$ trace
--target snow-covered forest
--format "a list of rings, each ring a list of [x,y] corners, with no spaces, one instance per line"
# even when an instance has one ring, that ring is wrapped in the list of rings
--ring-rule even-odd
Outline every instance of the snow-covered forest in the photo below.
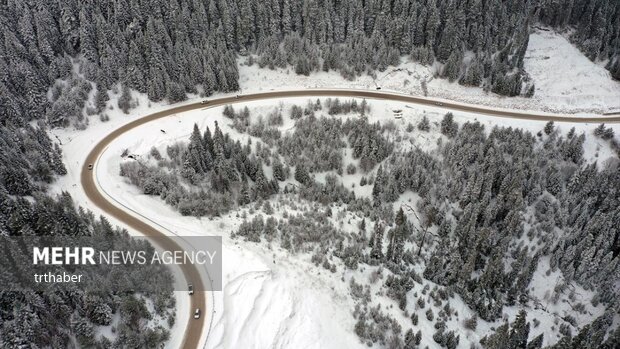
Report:
[[[167,341],[170,335],[167,328],[175,323],[175,300],[172,296],[172,275],[166,267],[150,265],[137,265],[123,270],[124,278],[119,278],[115,272],[98,268],[77,268],[70,266],[59,266],[54,269],[55,273],[79,271],[84,277],[84,282],[78,286],[30,286],[26,283],[17,283],[26,274],[29,278],[37,271],[25,257],[22,244],[14,237],[21,237],[35,245],[39,238],[67,236],[68,240],[81,238],[91,246],[108,246],[112,243],[119,248],[142,248],[123,231],[112,226],[105,217],[98,218],[80,207],[76,207],[70,195],[64,194],[56,198],[49,197],[40,192],[34,192],[32,197],[21,197],[22,193],[7,193],[6,189],[0,188],[0,262],[3,266],[2,275],[3,285],[0,294],[0,346],[4,348],[45,347],[66,347],[72,343],[81,347],[98,347],[102,348],[131,346],[146,347],[155,347]],[[169,326],[145,326],[149,321],[158,318]],[[114,332],[115,336],[103,336],[99,334],[105,329]],[[126,290],[145,290],[140,296]],[[147,302],[155,305],[151,308],[147,307]]]
[[[156,148],[121,163],[121,173],[146,194],[158,196],[183,214],[216,218],[232,213],[244,220],[230,236],[245,241],[277,246],[293,255],[306,255],[317,268],[324,268],[335,275],[369,269],[381,281],[378,291],[372,283],[350,281],[351,295],[357,302],[351,311],[357,320],[354,330],[362,342],[395,348],[417,348],[430,341],[447,348],[456,348],[463,333],[476,330],[477,321],[502,325],[477,342],[469,340],[474,348],[536,348],[556,343],[555,348],[612,348],[619,344],[618,311],[620,264],[618,148],[612,128],[601,125],[582,134],[573,129],[561,131],[552,121],[536,132],[499,126],[488,129],[475,120],[457,124],[452,113],[446,113],[441,121],[432,123],[423,115],[417,123],[371,122],[373,113],[366,101],[310,100],[304,105],[280,106],[256,116],[247,108],[224,107],[223,116],[235,134],[223,133],[216,120],[214,130],[195,127],[187,140],[165,146],[165,155]],[[616,154],[599,164],[583,151],[586,138],[606,143]],[[561,274],[561,281],[550,287],[533,280],[536,273]],[[432,149],[422,149],[414,139],[437,133],[437,142]],[[399,310],[379,307],[381,295],[397,303]],[[471,315],[458,314],[453,307],[464,302]],[[575,300],[575,286],[593,295]],[[520,309],[514,322],[505,322],[505,313]],[[571,311],[546,309],[570,303]],[[528,316],[528,312],[546,313],[545,319]],[[409,322],[398,321],[405,315]]]
[[[578,0],[564,4],[552,1],[501,1],[497,0],[455,1],[418,0],[414,1],[260,1],[246,0],[224,1],[211,0],[153,1],[50,1],[43,3],[10,0],[1,4],[0,61],[0,119],[19,124],[26,120],[47,118],[52,126],[67,125],[73,112],[59,114],[58,110],[82,109],[84,96],[94,85],[95,101],[92,113],[99,112],[109,98],[107,91],[119,81],[123,87],[146,93],[152,101],[167,99],[172,102],[183,100],[188,92],[210,94],[216,91],[232,91],[238,88],[237,54],[257,54],[259,66],[277,67],[290,64],[298,74],[334,70],[351,77],[366,71],[383,70],[390,65],[398,65],[402,56],[426,64],[437,64],[439,75],[466,85],[479,86],[503,95],[530,95],[534,91],[523,69],[523,57],[527,47],[529,26],[541,23],[562,29],[573,28],[571,39],[590,59],[606,62],[613,76],[620,79],[619,39],[620,5],[614,0]],[[51,97],[47,96],[49,88],[58,83],[57,79],[66,80]],[[73,68],[78,61],[81,67],[77,77]]]
[[[146,154],[148,163],[125,161],[119,171],[146,194],[158,196],[184,215],[214,217],[242,211],[235,238],[255,243],[272,242],[289,251],[313,254],[313,262],[327,270],[374,268],[387,297],[397,302],[410,321],[404,325],[393,312],[378,308],[366,284],[349,282],[357,301],[355,332],[364,343],[407,348],[430,341],[452,348],[459,340],[457,325],[475,331],[476,323],[500,321],[505,307],[535,308],[541,297],[529,288],[536,266],[549,266],[543,272],[563,275],[563,282],[550,292],[549,300],[569,304],[580,316],[557,319],[552,332],[562,334],[558,347],[617,346],[618,277],[618,163],[592,164],[591,154],[583,153],[584,137],[594,137],[618,152],[612,128],[602,125],[586,134],[559,132],[553,124],[538,133],[508,128],[488,129],[472,121],[458,125],[448,114],[440,125],[425,117],[402,129],[363,117],[373,112],[363,101],[312,101],[257,117],[248,109],[229,107],[225,112],[227,127],[195,128],[188,140]],[[362,74],[375,75],[408,60],[433,68],[435,77],[505,96],[531,97],[536,89],[523,64],[531,29],[540,26],[560,31],[589,59],[608,70],[613,78],[620,79],[620,2],[612,0],[537,1],[501,0],[332,1],[328,0],[176,0],[35,1],[9,0],[0,3],[0,235],[115,235],[121,240],[126,236],[106,220],[75,204],[69,194],[51,195],[48,189],[70,170],[50,129],[86,129],[94,118],[106,123],[112,106],[128,114],[136,107],[136,93],[153,102],[175,103],[193,97],[238,91],[240,84],[239,62],[267,69],[289,68],[299,76],[328,71],[350,80]],[[81,345],[155,347],[168,338],[166,328],[144,330],[143,324],[159,314],[145,305],[145,297],[118,295],[98,285],[96,290],[81,292],[0,292],[0,347]],[[517,349],[527,340],[532,349],[558,340],[527,335],[526,327],[537,325],[527,314],[496,328],[496,334],[471,345],[498,348],[509,338]],[[403,147],[403,139],[439,131],[441,143],[433,150]],[[456,316],[448,303],[455,295],[474,312],[468,319]],[[573,301],[576,286],[595,293],[587,305]],[[116,343],[98,335],[102,327],[114,329]],[[418,334],[417,321],[432,322],[433,330]],[[355,233],[338,225],[346,220],[356,221]],[[239,135],[250,136],[254,142],[239,141]],[[171,307],[169,298],[161,295],[161,303]],[[402,199],[413,192],[416,200]],[[284,218],[283,210],[296,212]],[[295,125],[290,133],[283,125]]]

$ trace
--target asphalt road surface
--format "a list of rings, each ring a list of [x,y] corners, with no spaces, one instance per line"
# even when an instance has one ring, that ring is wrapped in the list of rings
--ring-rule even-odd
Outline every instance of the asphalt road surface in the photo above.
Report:
[[[465,105],[449,102],[439,102],[423,97],[394,94],[379,91],[314,89],[310,90],[275,91],[212,99],[205,104],[199,102],[175,107],[139,118],[113,131],[95,145],[86,158],[81,171],[81,183],[88,198],[97,206],[106,213],[146,236],[163,237],[167,235],[110,202],[97,188],[94,170],[88,170],[88,164],[95,164],[104,149],[122,134],[136,127],[155,120],[172,115],[196,109],[266,99],[273,99],[291,97],[351,97],[395,101],[435,107],[457,111],[469,112],[496,117],[542,121],[582,123],[620,123],[620,115],[604,115],[597,117],[581,117],[566,115],[507,110],[499,110],[481,106]],[[190,317],[185,333],[182,348],[198,348],[201,336],[208,316],[206,305],[206,292],[197,290],[191,298]],[[193,265],[183,265],[181,269],[189,283],[200,285],[200,277],[197,267]],[[179,245],[171,239],[161,239],[160,247],[166,250],[176,250],[181,249]],[[197,320],[193,318],[193,310],[200,307],[202,313],[201,318]]]

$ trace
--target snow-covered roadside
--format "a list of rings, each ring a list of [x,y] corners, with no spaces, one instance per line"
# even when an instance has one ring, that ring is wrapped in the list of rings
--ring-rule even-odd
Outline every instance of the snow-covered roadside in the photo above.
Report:
[[[95,144],[113,130],[139,117],[171,107],[161,103],[149,103],[144,96],[134,94],[134,98],[141,100],[139,106],[128,115],[124,115],[116,108],[110,108],[107,112],[112,119],[106,123],[92,117],[90,127],[82,131],[63,129],[54,129],[49,131],[53,138],[61,143],[64,161],[68,174],[60,178],[50,187],[50,193],[70,192],[76,204],[92,210],[96,215],[105,214],[88,200],[80,184],[80,172],[87,153]],[[208,297],[207,304],[214,307],[215,317],[211,320],[215,325],[206,347],[231,347],[230,340],[242,340],[228,336],[228,332],[240,324],[250,322],[244,326],[252,333],[263,333],[266,342],[276,342],[284,329],[274,326],[280,319],[280,312],[268,312],[269,317],[262,316],[251,321],[234,316],[231,312],[224,313],[224,308],[231,309],[245,301],[254,299],[259,303],[266,302],[247,295],[263,295],[262,288],[274,289],[288,284],[291,289],[300,284],[299,275],[295,279],[289,271],[281,271],[276,278],[271,276],[261,282],[243,286],[227,295],[225,304],[222,292],[215,292],[214,298]],[[175,234],[188,236],[208,232],[213,235],[219,235],[221,225],[198,226],[195,219],[182,217],[155,198],[150,198],[138,194],[134,187],[126,184],[115,188],[108,187],[123,182],[118,173],[118,162],[105,170],[98,168],[100,180],[113,195],[123,203],[163,226]],[[224,244],[224,286],[230,279],[240,282],[256,273],[262,273],[268,270],[269,260],[263,261],[254,254],[238,247],[228,247],[234,243]],[[189,320],[189,298],[185,291],[175,292],[177,311],[176,323],[171,329],[171,338],[165,348],[177,348],[181,346],[186,325]],[[291,313],[298,313],[300,305],[309,311],[316,309],[315,303],[319,302],[328,313],[316,313],[316,319],[333,318],[337,315],[333,309],[329,296],[324,296],[325,290],[315,291],[309,290],[301,299],[308,299],[310,303],[299,303],[299,296],[289,297]],[[188,121],[185,115],[181,118],[175,116],[145,125],[152,127],[151,135],[160,136],[162,128],[169,130],[167,136],[175,135],[172,131],[176,130],[176,139],[184,140],[194,121]],[[141,128],[127,134],[133,141],[144,144],[147,150],[156,142],[147,140]],[[291,329],[289,342],[301,345],[308,342],[294,336],[296,331]],[[354,342],[355,336],[351,333],[342,338],[342,344]],[[338,334],[353,326],[344,320],[338,322],[342,327]],[[126,193],[128,198],[138,199],[135,207],[122,200]],[[108,217],[113,225],[125,226],[112,217]],[[108,105],[115,106],[118,96],[114,96]],[[106,167],[106,159],[104,155],[99,164]],[[140,236],[139,232],[129,229],[130,234]],[[279,296],[271,301],[280,301],[284,299]],[[167,144],[172,139],[167,138],[161,144]],[[320,327],[315,332],[325,335]],[[115,154],[109,148],[106,155]],[[268,325],[272,326],[268,332],[264,326]],[[331,325],[325,330],[335,331]],[[268,105],[273,105],[274,101],[267,101]],[[112,148],[122,143],[113,143]],[[351,309],[348,304],[342,309]],[[185,102],[196,102],[197,98]],[[293,266],[290,270],[299,270]],[[221,110],[214,113],[221,115]],[[332,336],[326,336],[326,341]],[[252,311],[247,314],[255,315]]]
[[[100,209],[88,200],[80,184],[80,172],[88,151],[101,139],[113,130],[139,117],[160,110],[167,110],[170,106],[164,103],[155,103],[149,102],[146,96],[133,93],[133,97],[139,102],[138,106],[128,115],[123,114],[116,106],[118,96],[113,96],[108,105],[115,106],[106,111],[111,118],[109,122],[102,122],[97,118],[91,118],[89,127],[85,130],[78,131],[69,129],[55,129],[49,130],[50,135],[53,140],[60,142],[63,153],[63,161],[67,169],[67,175],[58,178],[50,188],[50,193],[59,193],[63,191],[70,193],[75,203],[92,211],[97,215],[106,215]],[[184,338],[185,328],[190,318],[190,300],[186,291],[175,291],[174,296],[176,300],[176,318],[175,323],[170,330],[170,339],[165,348],[179,348]],[[137,236],[142,234],[127,227],[112,217],[106,216],[111,223],[128,229],[129,234]],[[100,333],[112,338],[112,334],[104,328]],[[176,269],[175,274],[182,275],[181,271]],[[186,102],[187,103],[195,102],[195,98]],[[185,281],[176,280],[184,284]]]
[[[377,86],[385,90],[420,96],[424,95],[421,82],[427,81],[428,97],[441,98],[473,104],[504,108],[558,113],[597,114],[613,111],[620,111],[620,82],[612,79],[608,71],[601,65],[590,61],[562,36],[550,31],[535,30],[531,35],[525,58],[524,67],[536,84],[536,92],[532,98],[516,97],[506,97],[484,92],[481,88],[463,87],[456,82],[452,83],[445,79],[433,78],[433,68],[404,60],[399,67],[390,67],[385,72],[376,72],[376,79],[365,74],[352,81],[347,80],[335,72],[316,72],[308,76],[296,75],[292,68],[271,70],[261,69],[256,65],[246,66],[244,57],[239,60],[240,82],[243,93],[276,89],[325,88],[346,88],[375,90]]]
[[[176,300],[176,319],[174,325],[170,329],[170,340],[166,344],[165,349],[173,349],[178,348],[184,339],[185,331],[188,321],[191,321],[189,313],[190,313],[190,299],[187,292],[183,291],[174,291],[174,296]]]
[[[184,217],[155,197],[142,195],[138,189],[128,184],[119,174],[118,168],[122,160],[120,154],[127,148],[131,154],[144,155],[154,146],[165,155],[165,147],[176,141],[186,141],[195,122],[202,130],[217,121],[224,132],[231,132],[229,121],[221,115],[221,107],[192,111],[146,124],[118,138],[105,152],[99,162],[98,171],[101,186],[123,204],[158,222],[179,235],[222,235],[224,246],[224,291],[216,296],[215,324],[207,343],[207,347],[319,347],[324,348],[363,347],[352,330],[354,325],[350,312],[354,305],[348,297],[348,283],[339,282],[339,274],[333,275],[297,258],[287,258],[286,253],[277,249],[271,251],[262,245],[229,239],[230,233],[236,229],[241,220],[233,213],[221,219],[200,219]],[[371,101],[371,121],[392,122],[403,128],[410,122],[415,124],[425,115],[435,124],[446,112],[438,107],[408,107],[403,103],[383,101]],[[460,123],[477,119],[489,129],[495,125],[525,128],[535,133],[542,129],[546,123],[497,118],[455,112],[455,120]],[[592,156],[598,150],[600,159],[606,159],[611,153],[607,145],[593,137],[586,137],[586,156]],[[416,132],[410,145],[430,149],[437,145],[438,133],[432,132],[427,134]],[[273,100],[248,102],[254,116],[265,115],[280,104]],[[480,322],[478,332],[468,334],[467,341],[476,342],[494,325]],[[535,333],[547,331],[554,323],[544,320],[545,312],[533,313],[543,321]],[[304,105],[308,98],[281,99],[285,111],[292,102]],[[590,134],[596,125],[576,124],[576,131]],[[352,276],[361,281],[368,277],[367,273],[346,273],[346,281]],[[471,314],[463,303],[455,302],[460,314]],[[507,308],[505,312],[512,320],[519,309]],[[393,115],[393,109],[403,109],[402,118],[396,119]],[[558,124],[562,133],[566,133],[573,124]],[[428,342],[429,347],[435,347],[434,343]]]
[[[238,346],[249,347],[273,344],[307,346],[317,338],[326,338],[316,347],[355,347],[361,345],[351,330],[354,325],[349,314],[352,304],[342,296],[348,294],[348,288],[331,275],[321,276],[320,272],[295,259],[287,260],[282,252],[272,252],[259,245],[245,243],[229,239],[229,234],[236,229],[240,220],[231,215],[220,220],[199,219],[182,216],[156,198],[143,195],[119,175],[120,154],[127,147],[131,153],[146,154],[153,145],[165,154],[165,146],[177,141],[185,141],[194,122],[203,128],[217,121],[225,133],[231,131],[219,108],[197,110],[163,119],[139,127],[122,136],[106,150],[98,165],[98,175],[101,185],[119,201],[180,235],[222,235],[224,239],[224,292],[218,292],[211,302],[215,304],[215,323],[207,343],[209,347],[225,347]],[[61,130],[51,131],[63,141],[63,150],[69,174],[61,179],[55,186],[56,190],[68,190],[78,203],[97,210],[87,203],[79,185],[79,174],[85,151],[111,130],[134,118],[116,115],[109,123],[92,125],[85,131],[74,133]],[[402,103],[383,101],[371,101],[373,121],[392,122],[403,127],[410,122],[415,124],[425,115],[433,122],[439,122],[445,111],[436,107],[412,107]],[[477,119],[489,128],[496,124],[525,128],[533,132],[543,129],[544,122],[501,119],[464,113],[455,113],[455,120],[459,122]],[[429,150],[437,145],[437,133],[417,133],[413,145]],[[607,158],[611,150],[592,136],[586,142],[586,155],[598,151],[601,159]],[[178,316],[168,348],[176,348],[182,339],[182,331],[174,331],[183,328],[186,320]],[[257,113],[266,113],[279,105],[273,100],[246,103]],[[189,306],[184,292],[176,292],[178,308]],[[591,132],[595,125],[575,124],[577,132]],[[293,102],[304,105],[308,98],[292,98],[284,100],[287,104]],[[402,109],[403,118],[396,119],[393,115],[393,109]],[[567,132],[571,124],[558,124],[562,131]],[[189,312],[179,309],[181,315]],[[150,113],[146,108],[142,113]]]
[[[318,276],[310,286],[323,285],[319,288],[301,290],[298,286],[309,280],[296,273],[308,264],[295,262],[274,264],[271,252],[259,246],[241,245],[236,240],[224,239],[224,293],[218,293],[208,304],[215,306],[214,328],[208,342],[209,347],[247,346],[240,336],[230,334],[244,333],[249,343],[248,333],[263,333],[261,338],[251,338],[254,343],[278,343],[308,345],[303,339],[311,333],[313,337],[327,338],[334,337],[342,338],[342,342],[319,342],[324,348],[333,343],[346,347],[359,342],[351,331],[353,325],[347,312],[352,308],[350,303],[341,299],[335,303],[329,297],[348,293],[328,277]],[[186,140],[194,121],[202,128],[218,119],[224,132],[230,131],[221,114],[221,108],[204,111],[198,110],[162,119],[133,130],[112,145],[100,162],[99,179],[115,198],[180,235],[206,234],[227,236],[235,229],[240,220],[231,216],[224,220],[212,221],[183,217],[156,198],[142,196],[136,188],[125,183],[118,173],[119,152],[125,147],[138,154],[146,154],[151,146],[159,146],[165,154],[165,146],[176,140]],[[83,131],[55,129],[49,132],[62,143],[63,159],[69,174],[59,178],[52,188],[52,192],[68,191],[77,203],[92,210],[97,214],[103,213],[87,201],[79,182],[82,164],[89,149],[111,131],[141,116],[169,108],[165,103],[149,103],[145,96],[134,94],[134,98],[139,100],[139,106],[125,116],[116,106],[118,95],[113,96],[106,111],[112,120],[105,123],[91,117],[89,128]],[[306,77],[280,71],[271,71],[240,65],[242,93],[248,93],[276,89],[300,89],[307,87],[376,89],[372,77],[364,76],[352,82],[343,79],[336,73],[319,73]],[[554,111],[556,109],[533,104],[537,99],[504,98],[485,94],[479,89],[466,88],[440,79],[429,81],[429,95],[483,104],[495,107]],[[392,121],[398,125],[415,124],[425,115],[433,122],[438,122],[447,110],[436,107],[423,107],[401,103],[373,100],[373,120]],[[401,66],[414,69],[379,73],[378,78],[384,91],[421,94],[419,80],[428,69],[411,63]],[[543,128],[544,122],[494,118],[489,116],[455,112],[455,121],[460,122],[477,119],[489,128],[496,124],[524,128],[536,133]],[[171,332],[172,339],[168,344],[169,349],[178,347],[182,339],[184,327],[189,319],[189,300],[185,292],[176,292],[178,314],[176,323]],[[589,136],[585,144],[586,156],[598,154],[598,159],[606,159],[611,153],[607,143]],[[431,149],[437,145],[438,134],[416,133],[411,145]],[[278,99],[247,103],[254,109],[270,110],[278,106]],[[577,132],[591,133],[595,125],[575,124]],[[604,76],[596,76],[588,90],[596,91],[597,83],[604,84]],[[392,115],[395,109],[402,109],[402,118],[397,119]],[[308,98],[285,99],[303,105]],[[254,312],[243,312],[250,307],[260,309],[260,317]],[[557,123],[564,133],[572,124]],[[334,319],[332,323],[322,327],[324,319]],[[550,88],[558,83],[550,79],[546,82]],[[616,90],[613,83],[608,91],[613,96]],[[196,102],[199,98],[194,96],[184,103]],[[360,194],[365,188],[357,186],[355,190]],[[295,327],[296,321],[307,328]],[[618,125],[612,125],[618,135]],[[342,309],[339,313],[334,310],[336,306]],[[288,318],[281,313],[293,314]],[[283,325],[282,318],[289,320]],[[411,82],[404,85],[405,78]],[[111,219],[112,224],[120,223]]]
[[[307,273],[299,270],[309,267],[296,261],[287,261],[282,254],[275,258],[262,246],[239,246],[237,241],[229,240],[229,235],[241,221],[233,216],[217,221],[182,216],[156,198],[143,195],[134,187],[126,183],[119,173],[120,154],[126,147],[131,153],[142,154],[147,153],[153,145],[165,154],[165,146],[177,141],[185,141],[194,123],[203,128],[218,121],[224,132],[230,132],[227,122],[221,115],[221,107],[205,111],[197,110],[147,124],[120,137],[103,154],[98,165],[100,185],[123,204],[158,222],[174,233],[187,236],[196,235],[223,235],[223,272],[224,292],[216,294],[215,324],[207,343],[207,347],[254,347],[259,348],[267,346],[305,347],[316,338],[323,338],[323,342],[317,342],[316,347],[349,347],[358,342],[354,334],[347,330],[354,327],[348,314],[351,305],[347,303],[335,308],[330,295],[330,287],[322,286],[326,281],[307,279]],[[264,104],[273,109],[274,101],[260,101],[252,104]],[[330,322],[326,325],[324,319],[339,319],[336,326]],[[305,103],[305,98],[298,103]]]

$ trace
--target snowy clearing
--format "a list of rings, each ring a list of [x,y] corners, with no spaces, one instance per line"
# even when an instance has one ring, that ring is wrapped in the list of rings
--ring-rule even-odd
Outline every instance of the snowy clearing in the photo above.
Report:
[[[385,90],[420,96],[424,95],[421,82],[427,81],[428,96],[441,98],[468,103],[503,108],[589,115],[620,110],[620,82],[612,79],[608,71],[600,65],[590,61],[576,48],[562,36],[553,32],[538,30],[531,34],[527,52],[525,56],[525,68],[536,85],[536,92],[532,98],[516,97],[507,97],[485,92],[481,88],[467,87],[439,78],[433,78],[433,68],[404,60],[399,67],[389,67],[385,72],[376,72],[376,79],[365,74],[350,82],[336,72],[315,72],[307,76],[295,74],[293,68],[269,70],[259,68],[257,64],[248,67],[243,56],[239,61],[241,93],[260,91],[307,88],[349,88],[374,90],[378,87]]]
[[[524,67],[536,84],[536,92],[534,98],[551,105],[564,106],[568,109],[591,108],[604,111],[620,109],[620,82],[613,80],[609,72],[601,65],[592,62],[586,57],[564,37],[553,32],[537,30],[530,36],[529,43],[524,62]]]

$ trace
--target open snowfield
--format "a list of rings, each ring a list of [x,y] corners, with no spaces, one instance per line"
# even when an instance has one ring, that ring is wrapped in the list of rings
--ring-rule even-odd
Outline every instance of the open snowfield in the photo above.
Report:
[[[310,263],[310,256],[302,254],[293,256],[277,247],[272,251],[265,245],[229,238],[243,220],[233,212],[224,217],[215,219],[184,217],[156,197],[144,195],[119,175],[119,164],[124,160],[119,156],[124,149],[145,159],[151,147],[155,145],[164,155],[166,146],[178,141],[186,141],[195,122],[202,130],[218,121],[222,131],[245,140],[247,135],[240,136],[227,125],[231,122],[221,115],[222,107],[192,111],[146,124],[123,135],[108,148],[100,160],[96,169],[100,188],[118,202],[165,227],[173,235],[221,235],[223,239],[223,291],[208,295],[207,301],[214,315],[206,347],[225,348],[231,347],[260,348],[268,347],[347,348],[366,347],[353,332],[355,321],[351,313],[354,305],[349,289],[350,277],[365,284],[373,268],[355,272],[346,271],[339,261],[337,273],[333,274]],[[108,132],[138,116],[165,108],[162,104],[148,107],[145,97],[139,97],[142,105],[130,116],[124,116],[116,109],[108,112],[112,119],[106,123],[95,120],[86,131],[51,130],[62,143],[68,175],[60,178],[53,190],[68,190],[78,203],[98,211],[87,203],[79,185],[79,172],[87,150]],[[431,133],[416,132],[404,138],[399,146],[406,147],[418,146],[427,150],[433,149],[441,136],[437,125],[445,111],[435,107],[424,107],[384,101],[371,101],[370,121],[393,122],[401,131],[409,123],[417,124],[425,114],[431,121]],[[543,298],[546,309],[530,310],[530,315],[541,321],[541,325],[531,330],[531,337],[540,333],[552,333],[555,318],[571,311],[569,305],[561,302],[553,307]],[[545,123],[494,118],[455,112],[455,121],[480,120],[488,129],[494,125],[521,127],[537,133]],[[292,122],[288,118],[288,109],[291,103],[305,105],[307,98],[259,101],[246,103],[252,111],[253,118],[279,107],[284,109],[285,123],[281,129],[290,129]],[[590,134],[596,125],[575,125],[577,133],[586,132],[586,156],[601,162],[611,155],[608,145]],[[406,331],[411,322],[398,308],[396,302],[383,295],[373,295],[373,300],[398,319]],[[477,332],[462,333],[460,347],[467,348],[499,324],[479,320]],[[556,284],[544,275],[547,270],[539,270],[533,279],[542,298]],[[182,328],[189,319],[178,316],[168,348],[176,348],[182,339]],[[423,311],[420,310],[420,326],[424,331],[423,344],[433,348],[439,348],[430,337],[432,324],[425,321]],[[471,315],[471,310],[457,297],[451,304],[463,317]],[[180,314],[187,314],[188,300],[185,292],[176,292]],[[517,307],[504,309],[505,317],[513,320],[518,311]],[[561,133],[567,133],[572,124],[557,123]],[[403,117],[397,120],[393,114],[394,109],[403,109]],[[369,195],[366,188],[356,186],[357,195]],[[588,306],[593,318],[602,310]],[[351,216],[352,222],[345,229],[354,229],[356,222]],[[545,335],[545,343],[554,342],[555,338]],[[589,317],[577,318],[579,324],[586,323]],[[409,313],[416,311],[413,300],[409,306]],[[371,285],[373,292],[379,292],[379,284]],[[348,178],[347,186],[360,180]],[[616,133],[620,132],[618,125],[613,125]],[[410,292],[420,292],[421,285]],[[283,212],[276,210],[276,217]]]
[[[239,59],[240,83],[243,92],[307,88],[338,88],[373,89],[380,87],[385,90],[420,96],[424,95],[421,85],[421,81],[427,81],[428,97],[442,98],[469,103],[503,108],[589,115],[615,111],[620,111],[620,81],[613,80],[607,70],[601,65],[590,61],[564,37],[553,32],[537,30],[531,34],[525,58],[525,69],[536,84],[535,94],[532,98],[516,97],[507,97],[485,92],[481,88],[467,87],[438,78],[433,78],[433,68],[404,60],[399,67],[389,67],[385,72],[376,72],[376,79],[365,74],[352,81],[345,79],[336,72],[313,72],[310,76],[296,75],[293,68],[270,70],[266,68],[262,69],[256,64],[248,67],[243,58]]]
[[[609,72],[601,65],[593,63],[586,57],[564,37],[550,31],[536,30],[530,37],[524,64],[526,70],[535,82],[536,86],[535,99],[540,99],[552,105],[564,106],[576,109],[588,105],[592,108],[600,110],[620,110],[620,82],[613,80]]]

